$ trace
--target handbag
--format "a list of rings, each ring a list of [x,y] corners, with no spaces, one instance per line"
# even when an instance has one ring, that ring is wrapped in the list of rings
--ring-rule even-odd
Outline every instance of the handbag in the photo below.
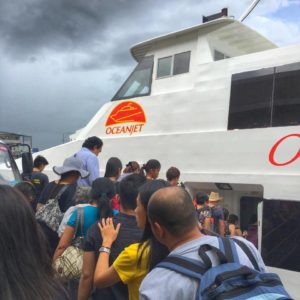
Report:
[[[62,255],[58,257],[54,264],[54,269],[58,272],[59,276],[69,280],[72,279],[78,279],[80,278],[83,265],[83,250],[82,250],[84,239],[83,233],[84,217],[84,207],[77,207],[77,214],[75,226],[74,236],[76,235],[80,222],[80,234],[77,238],[73,238],[72,245],[66,248]]]
[[[61,221],[63,217],[63,214],[60,209],[58,201],[62,195],[68,187],[68,185],[64,185],[60,190],[54,199],[49,199],[45,205],[44,205],[36,212],[35,216],[37,220],[42,222],[46,224],[49,228],[56,232],[58,229]]]

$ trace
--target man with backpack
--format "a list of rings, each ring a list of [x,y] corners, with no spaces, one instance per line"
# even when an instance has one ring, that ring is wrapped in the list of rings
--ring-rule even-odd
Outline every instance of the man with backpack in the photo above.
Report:
[[[248,299],[258,295],[277,294],[278,297],[258,299],[290,299],[276,274],[265,273],[265,266],[259,253],[251,243],[241,238],[231,239],[212,236],[205,236],[199,232],[193,204],[188,192],[178,187],[163,188],[153,194],[148,205],[148,215],[152,230],[158,240],[170,249],[170,255],[160,263],[146,276],[140,288],[140,300],[161,299],[183,300],[200,299],[206,300],[213,299]]]

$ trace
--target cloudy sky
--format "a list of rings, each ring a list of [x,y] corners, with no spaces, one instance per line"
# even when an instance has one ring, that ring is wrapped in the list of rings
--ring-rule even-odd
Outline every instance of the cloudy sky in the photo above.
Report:
[[[129,52],[130,46],[149,38],[202,23],[202,16],[218,12],[224,7],[228,7],[230,15],[238,19],[253,0],[116,0],[0,0],[0,131],[8,131],[21,133],[33,136],[33,145],[41,149],[60,144],[64,134],[72,133],[85,125],[104,103],[109,101],[136,64]],[[245,22],[280,46],[300,43],[300,0],[262,0]]]

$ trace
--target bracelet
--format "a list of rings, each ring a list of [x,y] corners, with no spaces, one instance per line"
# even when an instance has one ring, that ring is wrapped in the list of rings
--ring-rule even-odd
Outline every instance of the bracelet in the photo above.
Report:
[[[99,252],[103,252],[109,254],[111,253],[111,249],[107,247],[101,246],[99,250]]]

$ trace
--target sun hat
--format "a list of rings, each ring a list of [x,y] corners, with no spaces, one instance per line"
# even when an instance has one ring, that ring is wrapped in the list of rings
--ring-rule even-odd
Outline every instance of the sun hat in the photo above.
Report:
[[[76,171],[80,173],[80,175],[82,178],[86,178],[89,176],[89,172],[83,169],[83,165],[82,161],[77,158],[73,157],[69,157],[64,160],[63,166],[55,166],[54,165],[53,170],[56,174],[61,175],[68,172],[72,171]]]
[[[208,200],[212,202],[217,201],[223,200],[223,197],[220,197],[219,193],[215,192],[211,192],[209,196],[209,199]]]

